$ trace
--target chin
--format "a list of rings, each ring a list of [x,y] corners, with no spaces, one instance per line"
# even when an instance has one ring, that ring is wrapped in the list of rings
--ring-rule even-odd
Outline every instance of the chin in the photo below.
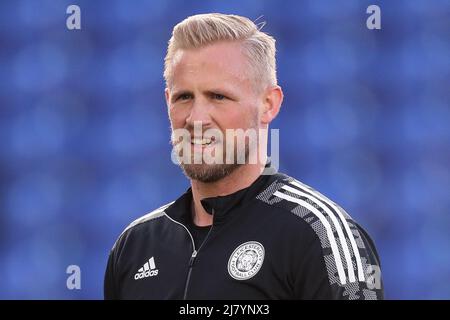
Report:
[[[182,164],[181,167],[185,175],[189,178],[193,180],[197,180],[204,183],[211,183],[216,182],[224,178],[230,174],[243,164]]]

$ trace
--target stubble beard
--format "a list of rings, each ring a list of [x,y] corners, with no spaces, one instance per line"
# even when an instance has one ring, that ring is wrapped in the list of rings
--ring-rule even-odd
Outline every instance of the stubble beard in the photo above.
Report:
[[[198,164],[188,164],[180,163],[180,167],[182,168],[183,172],[188,178],[193,180],[197,180],[204,183],[211,183],[216,182],[224,178],[229,175],[237,169],[243,165],[235,161],[230,164],[225,163],[221,164],[204,164],[206,163]],[[249,151],[247,143],[245,149],[245,156],[248,160]]]
[[[258,148],[254,146],[254,150],[250,150],[250,143],[246,138],[244,153],[245,159],[244,163],[240,163],[237,159],[238,149],[237,151],[236,141],[233,141],[234,157],[232,163],[226,163],[226,143],[222,145],[223,147],[223,163],[211,164],[204,163],[203,159],[201,164],[178,162],[185,176],[192,180],[196,180],[205,183],[214,183],[226,177],[242,166],[247,163],[251,152],[257,152]],[[250,129],[258,131],[259,127],[257,117],[252,121],[252,125]]]

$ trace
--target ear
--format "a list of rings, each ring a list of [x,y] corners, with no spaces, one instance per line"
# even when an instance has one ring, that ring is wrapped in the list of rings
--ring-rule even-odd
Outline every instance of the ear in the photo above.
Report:
[[[165,98],[167,107],[169,108],[170,104],[169,105],[170,99],[169,101],[170,97],[170,92],[168,88],[166,86],[165,91]]]
[[[261,116],[261,122],[264,124],[269,124],[277,115],[280,109],[283,99],[283,92],[280,86],[276,85],[277,86],[272,86],[267,88],[263,95],[263,112]]]

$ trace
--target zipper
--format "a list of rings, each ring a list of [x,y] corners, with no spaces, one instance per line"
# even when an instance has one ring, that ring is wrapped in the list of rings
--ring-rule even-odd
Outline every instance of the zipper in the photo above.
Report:
[[[211,227],[207,234],[205,238],[199,247],[198,250],[195,250],[195,246],[189,262],[189,267],[186,281],[185,286],[183,300],[186,300],[187,298],[188,289],[190,282],[191,275],[194,263],[197,256],[199,252],[204,245],[206,243],[213,228],[213,225],[211,225]],[[214,209],[213,212],[214,214]]]
[[[204,245],[207,241],[213,228],[214,222],[207,234],[205,238],[201,244],[198,249],[196,249],[195,244],[195,242],[191,233],[187,227],[183,224],[173,219],[167,215],[166,215],[170,220],[184,228],[188,234],[191,240],[192,244],[193,251],[188,265],[188,271],[186,279],[183,297],[183,301],[187,299],[188,287],[189,287],[192,270],[194,263],[199,251]],[[214,209],[212,209],[212,213],[214,217]]]
[[[192,271],[192,267],[198,252],[199,251],[194,250],[192,254],[189,262],[189,266],[186,280],[185,285],[183,297],[183,301],[187,299],[187,293],[191,275]]]

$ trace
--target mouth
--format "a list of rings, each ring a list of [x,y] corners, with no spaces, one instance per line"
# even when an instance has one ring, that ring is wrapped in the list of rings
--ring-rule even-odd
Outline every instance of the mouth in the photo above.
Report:
[[[212,137],[208,138],[192,138],[191,141],[191,145],[197,147],[206,147],[211,145],[214,144],[215,140],[215,137]]]

